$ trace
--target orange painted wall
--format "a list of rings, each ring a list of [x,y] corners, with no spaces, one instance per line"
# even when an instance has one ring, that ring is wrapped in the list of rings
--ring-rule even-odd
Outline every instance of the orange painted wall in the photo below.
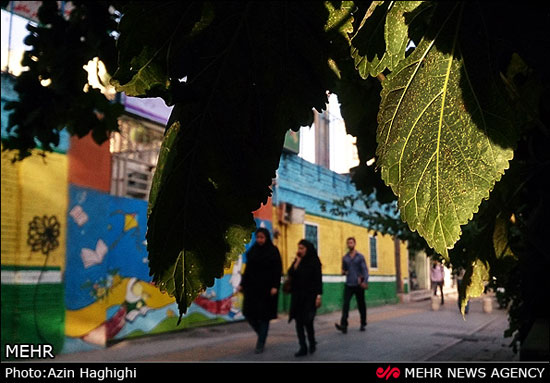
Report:
[[[267,203],[261,207],[261,208],[253,212],[254,218],[256,218],[264,220],[272,221],[273,211],[272,199],[273,198],[269,197]]]
[[[111,186],[111,156],[109,148],[109,140],[99,146],[92,138],[90,133],[83,138],[73,137],[70,138],[70,147],[68,152],[69,160],[69,169],[68,173],[69,179],[69,183],[85,187],[89,187],[109,193]]]

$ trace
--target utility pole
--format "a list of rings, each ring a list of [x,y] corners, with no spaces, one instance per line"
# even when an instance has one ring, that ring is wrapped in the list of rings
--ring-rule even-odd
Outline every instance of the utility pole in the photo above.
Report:
[[[400,241],[399,239],[396,235],[394,238],[394,248],[395,258],[396,276],[397,292],[398,294],[403,293],[403,286],[401,272],[401,262],[400,245]]]

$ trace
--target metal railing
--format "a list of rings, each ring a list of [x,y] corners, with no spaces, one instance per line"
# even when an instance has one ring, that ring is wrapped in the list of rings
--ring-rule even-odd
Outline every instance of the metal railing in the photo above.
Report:
[[[131,158],[128,153],[112,153],[112,160],[111,194],[114,195],[140,199],[148,199],[152,178],[155,168],[155,166],[148,162],[142,160]]]

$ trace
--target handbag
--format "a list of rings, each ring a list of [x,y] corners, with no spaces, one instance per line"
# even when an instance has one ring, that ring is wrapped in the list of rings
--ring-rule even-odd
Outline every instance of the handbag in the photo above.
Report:
[[[292,293],[291,292],[291,279],[290,275],[287,275],[284,280],[283,282],[282,289],[283,293],[288,294]]]

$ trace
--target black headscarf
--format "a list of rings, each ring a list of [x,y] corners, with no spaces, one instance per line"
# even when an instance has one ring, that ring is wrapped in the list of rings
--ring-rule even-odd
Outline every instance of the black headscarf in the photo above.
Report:
[[[288,270],[288,274],[291,279],[291,301],[289,313],[289,322],[293,319],[303,322],[310,322],[314,318],[316,311],[316,296],[322,294],[322,266],[314,245],[308,240],[303,239],[298,244],[306,247],[306,253],[300,262],[299,266],[295,269],[293,263]]]
[[[262,246],[267,246],[269,247],[274,246],[271,239],[271,235],[268,229],[264,228],[258,228],[255,233],[256,236],[258,233],[262,233],[265,235],[266,239],[266,241],[264,245]],[[256,241],[253,246],[260,246]]]
[[[279,288],[282,269],[282,265],[279,252],[272,242],[270,234],[268,230],[264,228],[257,228],[256,234],[261,233],[265,235],[266,239],[265,244],[261,245],[256,242],[247,252],[246,268],[242,277],[241,284],[244,293],[243,314],[248,318],[254,318],[267,320],[277,318],[277,310],[278,296],[270,293],[271,288]]]
[[[261,246],[256,240],[251,248],[247,252],[247,264],[251,264],[248,262],[252,261],[252,263],[258,262],[262,263],[268,261],[268,256],[276,253],[276,251],[278,256],[278,251],[272,242],[270,232],[265,228],[258,228],[255,233],[256,236],[259,232],[260,233],[264,234],[266,239],[265,243]]]
[[[306,253],[303,258],[306,259],[316,259],[320,261],[317,251],[313,243],[305,239],[303,239],[299,241],[299,245],[303,245],[306,249]]]

